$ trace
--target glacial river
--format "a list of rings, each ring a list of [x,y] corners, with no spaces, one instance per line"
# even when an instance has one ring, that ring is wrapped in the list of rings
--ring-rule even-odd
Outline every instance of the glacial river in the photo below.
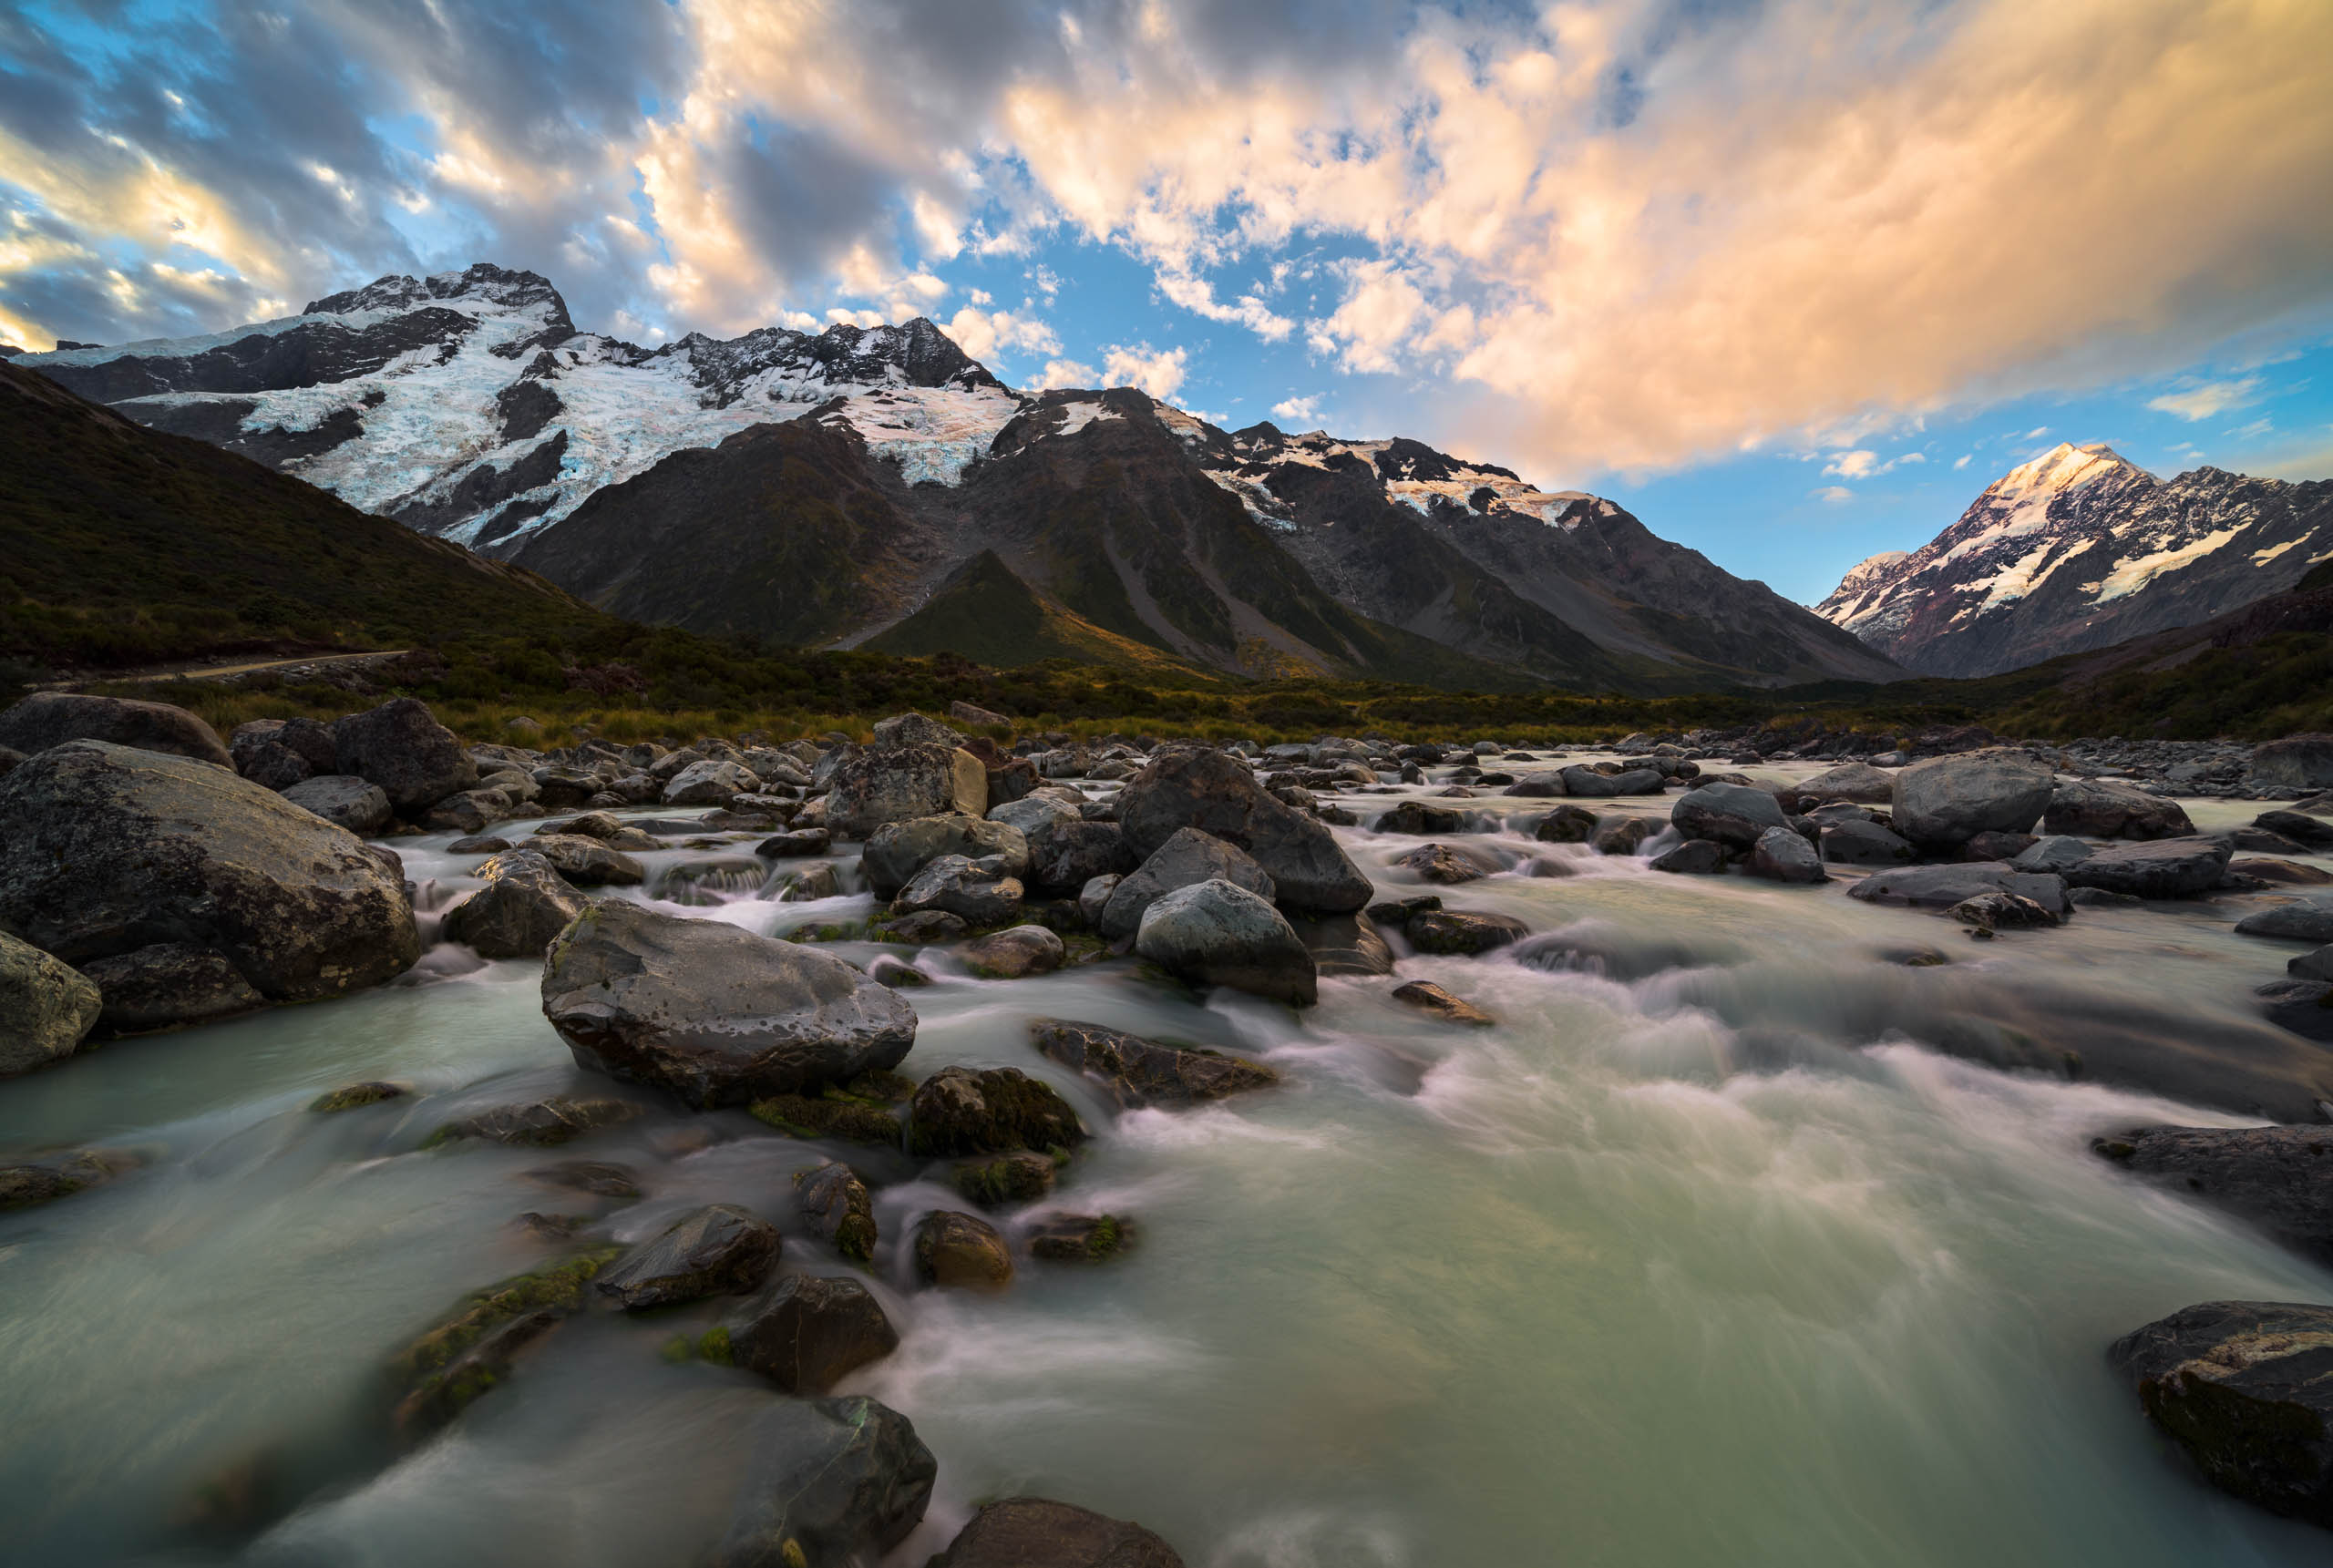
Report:
[[[1968,1017],[2005,1018],[2090,1061],[2135,1018],[2176,1040],[2265,1039],[2250,992],[2301,948],[2229,933],[2250,899],[2080,913],[2068,927],[1978,943],[1937,917],[1738,878],[1691,878],[1496,832],[1465,840],[1567,875],[1506,874],[1444,893],[1571,938],[1575,958],[1403,958],[1401,977],[1431,979],[1497,1016],[1495,1029],[1454,1029],[1387,1000],[1385,979],[1330,979],[1302,1015],[1220,993],[1203,1003],[1110,960],[1027,981],[978,982],[929,952],[911,1074],[955,1062],[1020,1067],[1062,1088],[1096,1129],[1053,1201],[1137,1218],[1139,1246],[1102,1266],[1032,1264],[999,1296],[918,1291],[894,1239],[953,1193],[906,1158],[835,1145],[886,1185],[874,1284],[905,1336],[900,1351],[843,1384],[905,1411],[941,1466],[930,1520],[892,1561],[920,1565],[983,1499],[1033,1492],[1143,1522],[1199,1568],[1640,1568],[2323,1563],[2328,1538],[2224,1499],[2184,1475],[2102,1359],[2112,1337],[2185,1304],[2221,1296],[2333,1301],[2333,1276],[2212,1212],[2128,1180],[2086,1151],[2091,1134],[2136,1122],[2234,1124],[2261,1119],[2063,1072],[2007,1072],[1925,1047]],[[584,1215],[627,1242],[710,1200],[746,1204],[786,1232],[783,1266],[840,1273],[796,1220],[788,1176],[823,1153],[736,1113],[663,1112],[553,1151],[418,1143],[455,1113],[562,1091],[601,1093],[540,1016],[535,962],[486,963],[440,945],[404,981],[365,995],[106,1047],[0,1088],[0,1149],[105,1145],[147,1162],[113,1184],[0,1220],[0,1563],[620,1568],[692,1563],[725,1524],[745,1423],[776,1394],[750,1374],[659,1355],[726,1307],[573,1319],[438,1439],[408,1454],[372,1450],[380,1363],[470,1289],[553,1258],[564,1245],[513,1223],[523,1211]],[[1113,1116],[1088,1085],[1033,1051],[1026,1022],[1052,1015],[1259,1054],[1285,1085],[1197,1111]],[[628,1206],[542,1185],[525,1173],[566,1157],[634,1165],[646,1194]],[[766,930],[866,914],[864,895],[799,906],[746,897],[690,913]],[[443,836],[395,842],[434,907],[464,886]],[[416,1091],[405,1101],[327,1117],[306,1106],[336,1085],[385,1077]],[[1418,891],[1386,863],[1417,840],[1338,830],[1387,894]],[[2205,829],[2247,821],[2257,805],[2189,803]]]

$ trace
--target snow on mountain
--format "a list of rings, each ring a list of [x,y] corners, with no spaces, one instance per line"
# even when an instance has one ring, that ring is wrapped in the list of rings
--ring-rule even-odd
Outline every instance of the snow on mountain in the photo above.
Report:
[[[2313,561],[2333,552],[2333,482],[2293,484],[2199,468],[2165,482],[2127,462],[2105,445],[2061,445],[1997,479],[1948,529],[1919,550],[1876,555],[1851,569],[1815,612],[1924,674],[1985,675],[2204,620],[2290,586]]]

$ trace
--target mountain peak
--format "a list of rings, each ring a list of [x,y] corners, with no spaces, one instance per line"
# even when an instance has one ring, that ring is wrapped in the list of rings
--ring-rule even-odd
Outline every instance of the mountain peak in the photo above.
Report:
[[[2103,441],[2081,446],[2062,442],[2050,451],[2010,470],[1989,488],[1987,496],[1997,500],[2015,501],[2065,493],[2116,473],[2153,479],[2153,476],[2125,460]]]

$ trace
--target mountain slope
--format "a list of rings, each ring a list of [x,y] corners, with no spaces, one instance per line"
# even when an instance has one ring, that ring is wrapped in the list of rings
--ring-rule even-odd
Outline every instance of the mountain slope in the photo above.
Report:
[[[1990,485],[1955,524],[1920,550],[1876,556],[1852,569],[1815,612],[1925,674],[1976,676],[2018,669],[2060,654],[2107,647],[2148,633],[2191,625],[2290,587],[2317,560],[2333,553],[2333,481],[2287,483],[2201,467],[2164,483],[2104,446],[2061,445]]]

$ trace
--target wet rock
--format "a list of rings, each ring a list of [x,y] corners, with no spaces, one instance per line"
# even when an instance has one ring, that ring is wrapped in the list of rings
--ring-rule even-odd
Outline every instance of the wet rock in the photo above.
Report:
[[[717,1203],[687,1214],[598,1275],[595,1290],[629,1310],[640,1310],[695,1300],[715,1294],[746,1294],[760,1285],[776,1263],[780,1242],[776,1229],[741,1207]]]
[[[1599,819],[1596,813],[1583,807],[1567,805],[1559,807],[1540,820],[1534,830],[1536,840],[1549,843],[1587,843],[1598,833]]]
[[[329,1091],[310,1103],[309,1110],[313,1112],[327,1114],[337,1113],[385,1102],[405,1097],[407,1091],[402,1085],[380,1081],[368,1081],[349,1085]]]
[[[1627,817],[1615,820],[1599,827],[1590,841],[1598,853],[1607,856],[1633,856],[1639,853],[1644,843],[1660,833],[1662,825],[1653,819],[1639,817]]]
[[[2302,733],[2263,743],[2254,748],[2251,763],[2251,777],[2256,783],[2285,787],[2320,790],[2333,784],[2333,733]]]
[[[1167,1045],[1099,1026],[1056,1020],[1036,1020],[1030,1024],[1032,1041],[1042,1054],[1091,1078],[1103,1086],[1120,1109],[1197,1103],[1277,1084],[1279,1073],[1262,1063],[1213,1050]]]
[[[864,837],[889,823],[957,813],[977,819],[988,809],[986,771],[978,757],[955,746],[930,743],[913,743],[885,748],[873,748],[845,755],[835,770],[827,795],[826,825],[844,835]]]
[[[2031,834],[1987,831],[1974,835],[1959,846],[1956,858],[1970,862],[2011,861],[2040,841]]]
[[[1392,951],[1368,914],[1288,916],[1289,923],[1313,958],[1317,976],[1360,975],[1391,975],[1395,963]]]
[[[1792,787],[1803,797],[1812,797],[1817,802],[1845,801],[1865,805],[1889,804],[1893,798],[1896,775],[1865,763],[1849,762],[1815,774]]]
[[[1061,938],[1044,926],[1022,925],[966,943],[960,954],[971,972],[983,979],[1012,979],[1053,972],[1062,967],[1067,953]]]
[[[2029,833],[2051,803],[2056,787],[2052,771],[2023,752],[2002,747],[1930,758],[1895,774],[1892,814],[1896,831],[1917,845],[1958,845],[1984,831]]]
[[[1034,886],[1054,893],[1074,892],[1098,876],[1125,874],[1135,867],[1138,860],[1126,843],[1121,827],[1115,822],[1082,819],[1060,825],[1043,836],[1042,847],[1033,845],[1030,878]]]
[[[961,855],[943,855],[926,865],[892,901],[890,907],[894,914],[910,915],[931,911],[953,915],[972,926],[992,925],[1017,917],[1023,908],[1024,886],[1017,878],[1004,874],[1001,856],[977,863]]]
[[[581,1307],[585,1287],[620,1252],[609,1246],[580,1254],[537,1271],[507,1279],[468,1296],[454,1312],[392,1358],[389,1374],[400,1397],[394,1419],[400,1435],[415,1440],[445,1424],[472,1401],[507,1378],[516,1353]]]
[[[1824,825],[1820,830],[1820,854],[1826,862],[1855,866],[1890,866],[1906,864],[1917,857],[1917,850],[1906,841],[1886,827],[1866,821],[1848,821]]]
[[[645,870],[640,862],[598,840],[579,835],[541,835],[526,840],[522,847],[541,856],[562,877],[579,886],[638,886],[645,880]]]
[[[134,1160],[109,1152],[83,1150],[27,1161],[0,1160],[0,1212],[44,1204],[101,1184],[134,1166]]]
[[[98,1028],[108,1034],[137,1034],[213,1020],[256,1010],[269,1004],[224,955],[213,949],[183,943],[158,943],[130,952],[88,960],[80,972],[98,986],[105,1002]]]
[[[2333,1528],[2333,1378],[2325,1374],[2333,1354],[2333,1306],[2217,1300],[2191,1306],[2121,1337],[2108,1349],[2109,1363],[2135,1388],[2142,1408],[2154,1425],[2179,1444],[2206,1480],[2229,1493],[2277,1513]]]
[[[2297,810],[2279,809],[2264,813],[2254,819],[2254,827],[2277,834],[2297,843],[2319,850],[2333,848],[2333,824]]]
[[[910,1102],[909,1151],[930,1158],[1074,1147],[1090,1136],[1074,1111],[1052,1085],[1011,1068],[976,1069],[951,1065],[919,1084]]]
[[[870,1193],[864,1182],[847,1164],[833,1161],[796,1173],[793,1179],[800,1215],[812,1234],[834,1246],[844,1257],[864,1264],[870,1260],[879,1235]]]
[[[71,1056],[98,1022],[103,1003],[99,986],[69,965],[0,930],[0,1076],[19,1073]]]
[[[1098,931],[1102,917],[1110,897],[1122,879],[1120,876],[1110,875],[1094,877],[1081,887],[1076,902],[1079,916],[1088,927]]]
[[[2287,1245],[2324,1261],[2333,1261],[2333,1126],[2307,1125],[2241,1128],[2143,1127],[2094,1139],[2092,1152],[2139,1175],[2241,1217]]]
[[[706,758],[688,764],[665,781],[660,795],[663,805],[727,805],[738,796],[757,792],[760,782],[751,771],[735,763],[717,758]]]
[[[2178,802],[2116,781],[2099,779],[2078,779],[2057,784],[2043,817],[2043,827],[2050,834],[2093,837],[2150,840],[2194,835],[2194,826]]]
[[[699,1110],[787,1093],[896,1066],[914,1042],[916,1015],[900,997],[840,959],[802,945],[765,938],[725,924],[661,914],[628,900],[600,900],[575,919],[548,953],[542,984],[543,1009],[584,1067],[667,1089]]]
[[[513,845],[509,840],[497,835],[482,835],[457,839],[447,846],[448,854],[462,855],[474,854],[490,856],[510,849]]]
[[[1704,784],[1680,797],[1671,809],[1671,822],[1687,840],[1704,840],[1747,852],[1767,830],[1787,826],[1782,808],[1770,792],[1749,786],[1722,783]]]
[[[1219,877],[1173,890],[1157,899],[1144,912],[1135,942],[1136,952],[1190,983],[1201,986],[1222,986],[1302,1007],[1317,1001],[1318,976],[1314,960],[1286,918],[1265,898]]]
[[[1608,775],[1589,767],[1574,765],[1562,769],[1559,775],[1566,794],[1575,797],[1612,797],[1658,794],[1663,792],[1665,776],[1654,769],[1630,769]],[[1486,774],[1484,783],[1491,782]]]
[[[2095,849],[2079,838],[2059,835],[2040,837],[2009,859],[2012,869],[2023,872],[2051,873],[2062,875],[2067,868],[2091,856]]]
[[[657,874],[648,892],[653,899],[693,907],[710,907],[725,901],[725,896],[758,892],[772,879],[770,870],[755,856],[715,856],[672,864]],[[805,875],[798,870],[781,875],[780,886],[792,886]]]
[[[1999,890],[1979,893],[1952,906],[1946,911],[1948,917],[1987,933],[2003,929],[2048,928],[2061,924],[2061,917],[2032,899]]]
[[[781,1094],[754,1101],[746,1108],[756,1120],[791,1136],[810,1139],[833,1138],[896,1149],[901,1145],[904,1126],[899,1114],[889,1107],[892,1100],[850,1092],[848,1089],[830,1084],[815,1092]],[[866,1083],[869,1077],[896,1075],[867,1075],[851,1082]]]
[[[1391,994],[1394,999],[1432,1013],[1448,1022],[1479,1026],[1494,1025],[1496,1020],[1489,1014],[1430,981],[1412,981],[1396,988]]]
[[[966,936],[971,927],[961,917],[941,910],[926,910],[891,919],[884,929],[880,939],[911,945],[934,945],[953,941]]]
[[[1372,825],[1377,832],[1417,835],[1461,834],[1467,830],[1466,815],[1456,809],[1432,805],[1419,801],[1405,801],[1379,816]]]
[[[519,1146],[558,1146],[591,1132],[638,1119],[643,1109],[630,1102],[607,1098],[579,1099],[556,1095],[544,1100],[497,1107],[440,1125],[422,1146],[433,1147],[458,1140],[477,1138]]]
[[[1985,892],[2006,892],[2032,900],[2053,914],[2062,913],[2068,906],[2064,879],[2053,874],[2015,872],[2005,863],[1966,863],[1876,871],[1848,889],[1850,898],[1884,905],[1944,910]]]
[[[2277,905],[2246,917],[2234,927],[2235,934],[2322,943],[2333,943],[2333,902],[2311,902]]]
[[[1182,828],[1195,828],[1247,852],[1273,881],[1276,899],[1298,909],[1341,914],[1365,907],[1372,895],[1369,882],[1323,825],[1270,797],[1243,764],[1218,751],[1169,747],[1127,781],[1118,799],[1118,817],[1132,852],[1147,857]]]
[[[2153,899],[2190,897],[2210,890],[2225,873],[2231,852],[2227,842],[2215,837],[2192,836],[2110,845],[2070,866],[2062,874],[2068,884]]]
[[[1750,876],[1787,884],[1803,885],[1824,882],[1829,879],[1815,846],[1793,828],[1786,826],[1768,829],[1755,843],[1744,868]]]
[[[827,828],[819,827],[791,830],[768,837],[756,845],[755,854],[770,858],[805,857],[827,854],[831,849],[832,835]]]
[[[453,794],[431,804],[415,819],[418,826],[431,832],[454,832],[468,835],[479,834],[488,825],[512,815],[512,800],[501,791],[483,787]]]
[[[1002,859],[1001,874],[1018,878],[1027,872],[1030,860],[1029,842],[1021,829],[1007,823],[960,815],[923,817],[885,824],[868,836],[860,863],[869,890],[879,898],[892,898],[909,886],[920,871],[945,855],[977,862],[994,856]]]
[[[1497,866],[1485,867],[1476,857],[1444,845],[1434,843],[1421,845],[1397,857],[1393,864],[1413,873],[1426,882],[1444,885],[1455,885],[1480,879]]]
[[[952,1181],[961,1196],[985,1209],[1036,1201],[1053,1191],[1058,1168],[1054,1160],[1047,1154],[1021,1151],[960,1164],[953,1173]]]
[[[2143,907],[2143,900],[2134,896],[2091,887],[2072,887],[2066,892],[2066,901],[2069,907],[2103,908]]]
[[[71,741],[87,740],[190,758],[232,770],[234,760],[216,732],[196,714],[169,704],[119,698],[61,692],[35,692],[0,713],[0,744],[28,756]]]
[[[1182,1560],[1159,1537],[1137,1525],[1115,1520],[1067,1504],[1025,1496],[986,1504],[927,1568],[1184,1568]]]
[[[1085,1263],[1105,1261],[1130,1249],[1135,1240],[1135,1228],[1131,1221],[1114,1214],[1091,1215],[1058,1213],[1042,1217],[1032,1225],[1026,1236],[1032,1256],[1047,1261]]]
[[[777,901],[787,903],[814,902],[841,897],[842,889],[835,866],[828,864],[779,873],[776,880]]]
[[[488,885],[447,910],[444,930],[447,939],[463,943],[488,958],[540,958],[559,933],[587,907],[591,901],[562,878],[545,857],[531,850],[514,850],[494,856],[478,869]]]
[[[1563,778],[1555,771],[1541,771],[1525,774],[1502,791],[1505,795],[1518,798],[1552,798],[1563,796],[1568,793]]]
[[[2288,973],[2301,979],[2320,982],[2333,982],[2333,945],[2328,945],[2289,959],[2287,966]]]
[[[334,724],[336,773],[355,775],[381,788],[398,813],[417,812],[478,782],[476,764],[455,736],[437,721],[427,705],[416,698],[398,698],[367,712],[340,718]]]
[[[1511,944],[1527,935],[1530,928],[1520,919],[1502,914],[1424,909],[1412,916],[1405,929],[1409,941],[1422,952],[1438,955],[1477,955]]]
[[[387,796],[379,787],[350,774],[322,774],[292,784],[282,791],[280,797],[356,835],[368,835],[380,832],[393,821],[394,812]]]
[[[252,721],[238,726],[227,743],[233,766],[242,775],[265,787],[279,790],[313,775],[334,773],[337,748],[330,726],[302,716],[287,720]]]
[[[1691,875],[1721,875],[1725,867],[1726,854],[1725,845],[1711,839],[1690,839],[1650,859],[1650,869],[1660,872]]]
[[[917,1275],[926,1284],[942,1287],[996,1288],[1008,1284],[1015,1273],[1009,1247],[995,1228],[976,1216],[953,1211],[933,1211],[919,1223],[913,1239],[913,1256]]]
[[[855,1397],[778,1403],[757,1421],[750,1436],[753,1471],[732,1524],[714,1557],[710,1568],[847,1568],[876,1561],[905,1539],[923,1518],[938,1465],[906,1418],[872,1399]]]
[[[732,1364],[762,1374],[789,1395],[822,1396],[850,1373],[893,1352],[900,1338],[877,1298],[855,1279],[795,1275],[776,1278],[718,1330]]]
[[[630,1199],[642,1195],[637,1175],[631,1168],[615,1163],[586,1161],[567,1161],[550,1166],[535,1168],[526,1173],[528,1178],[548,1185],[581,1192],[594,1195]]]
[[[0,817],[10,828],[0,843],[0,926],[68,964],[79,966],[163,943],[204,948],[223,957],[258,994],[272,1002],[322,999],[378,983],[412,966],[420,945],[401,871],[394,860],[277,795],[211,764],[90,741],[76,741],[39,753],[0,782]]]
[[[2248,877],[2273,886],[2312,886],[2333,884],[2333,875],[2315,866],[2291,861],[2263,858],[2244,858],[2230,860],[2225,880],[2231,882]]]
[[[1269,874],[1243,851],[1198,829],[1186,828],[1176,831],[1135,870],[1119,880],[1105,905],[1096,927],[1104,939],[1115,942],[1136,935],[1148,908],[1171,891],[1219,878],[1255,894],[1269,903],[1276,895],[1276,886]]]

